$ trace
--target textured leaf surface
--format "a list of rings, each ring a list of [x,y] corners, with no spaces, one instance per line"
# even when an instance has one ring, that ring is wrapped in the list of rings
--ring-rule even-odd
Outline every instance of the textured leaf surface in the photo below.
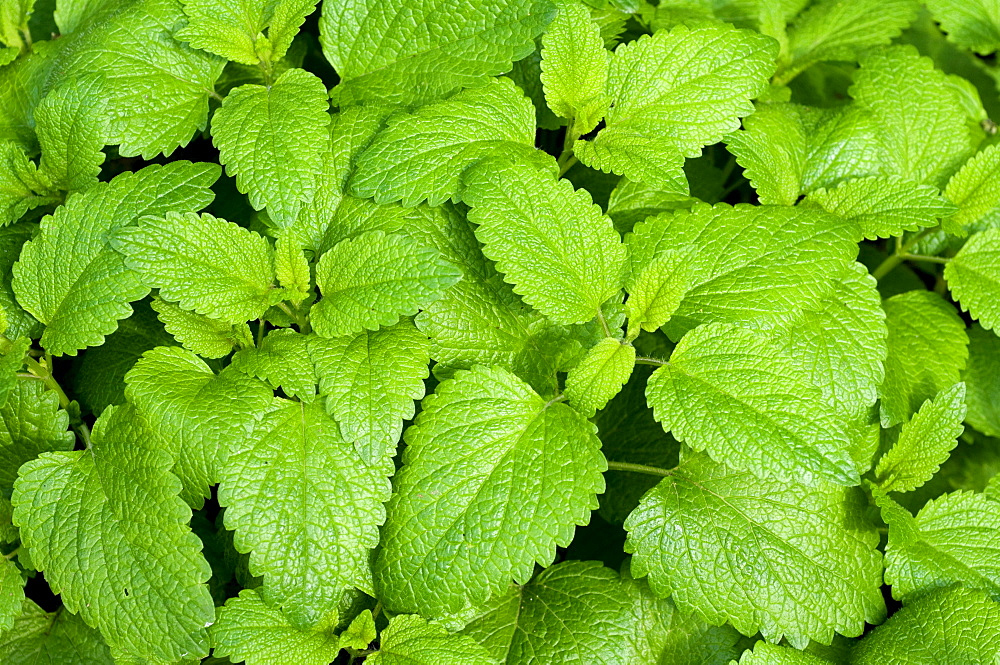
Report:
[[[9,226],[0,228],[0,304],[7,322],[7,327],[3,334],[10,339],[16,339],[23,336],[37,339],[42,333],[42,325],[17,302],[11,283],[12,279],[12,268],[18,257],[24,243],[31,238],[37,228],[34,224],[23,222]]]
[[[253,66],[263,62],[280,60],[305,17],[315,9],[316,0],[237,0],[220,3],[212,0],[182,0],[188,21],[176,34],[177,39],[230,60]],[[265,28],[269,28],[267,36],[262,35]],[[290,30],[291,34],[286,37],[285,33]]]
[[[630,339],[638,335],[640,329],[652,332],[664,325],[678,308],[689,286],[688,263],[692,251],[689,247],[679,250],[664,250],[658,253],[644,266],[632,265],[632,275],[625,281],[629,297],[625,305],[627,318],[629,323],[628,335]]]
[[[513,580],[523,584],[531,577],[535,563],[551,564],[557,547],[569,543],[576,525],[586,524],[597,503],[595,495],[605,490],[601,473],[606,467],[592,424],[564,404],[548,403],[523,382],[503,369],[478,366],[440,384],[436,393],[426,398],[416,423],[407,430],[403,467],[398,474],[375,570],[378,593],[388,606],[402,610],[418,609],[430,616],[458,611],[468,604],[483,603]]]
[[[48,191],[51,185],[45,177],[38,174],[36,165],[30,160],[21,147],[12,141],[0,140],[0,226],[19,220],[26,212],[43,205],[57,202],[58,198]]]
[[[378,652],[368,657],[367,661],[375,665],[435,665],[442,662],[452,663],[456,665],[495,665],[496,661],[490,657],[486,650],[470,638],[463,635],[449,634],[446,629],[436,624],[429,623],[418,615],[398,615],[391,619],[389,625],[380,636],[381,642]]]
[[[25,601],[22,613],[15,621],[12,629],[0,635],[0,657],[6,665],[114,665],[107,646],[102,640],[98,632],[87,626],[79,616],[66,611],[46,613],[32,601]]]
[[[370,464],[393,454],[402,431],[402,422],[414,416],[414,401],[424,397],[424,380],[429,374],[429,341],[408,319],[394,326],[331,339],[316,338],[310,339],[308,352],[313,362],[327,410],[338,423],[344,438],[353,443],[363,461]]]
[[[75,440],[74,435],[68,431],[69,419],[67,412],[59,408],[59,399],[55,393],[47,390],[40,380],[18,380],[9,394],[6,402],[0,409],[0,493],[9,498],[20,466],[45,452],[72,450]]]
[[[225,370],[217,376],[202,360],[189,351],[176,347],[159,347],[146,353],[126,376],[126,397],[147,422],[150,428],[166,442],[175,460],[173,471],[183,482],[182,498],[198,508],[210,494],[210,486],[218,482],[231,448],[243,444],[253,431],[260,413],[268,408],[273,397],[273,392],[260,382],[233,369]]]
[[[605,338],[592,348],[576,367],[568,373],[566,383],[566,393],[572,405],[585,415],[592,416],[606,405],[620,391],[631,375],[635,363],[636,351],[632,345],[613,338]]]
[[[267,207],[269,216],[281,224],[287,224],[296,217],[301,206],[312,198],[320,165],[320,154],[328,138],[327,127],[330,121],[325,87],[318,77],[301,69],[288,69],[272,86],[243,85],[229,93],[212,120],[213,142],[218,149],[220,162],[226,165],[228,174],[236,176],[239,190],[248,195],[251,205],[258,210]]]
[[[325,337],[337,337],[396,323],[401,316],[414,315],[422,308],[439,299],[446,290],[461,279],[461,271],[443,258],[434,248],[419,245],[405,236],[372,231],[339,243],[321,257],[316,270],[316,282],[323,297],[311,308],[310,318],[316,333]]]
[[[808,653],[791,648],[760,641],[754,646],[753,651],[747,650],[739,660],[739,665],[830,665],[828,661]]]
[[[747,636],[759,631],[771,642],[785,636],[796,646],[804,646],[809,638],[828,643],[835,631],[852,637],[861,634],[865,621],[879,623],[886,613],[880,591],[882,568],[877,532],[865,518],[866,503],[859,491],[819,481],[804,486],[784,479],[763,480],[714,463],[704,455],[692,455],[646,496],[624,525],[630,534],[625,549],[635,554],[631,568],[636,575],[648,575],[651,588],[659,595],[671,595],[682,611],[695,611],[713,625],[728,621]]]
[[[479,224],[475,234],[484,243],[483,254],[497,262],[496,267],[526,302],[555,322],[564,324],[583,323],[594,318],[601,304],[621,289],[625,250],[611,222],[593,202],[587,190],[574,190],[570,183],[527,166],[489,161],[466,175],[465,201],[470,205],[469,220]]]
[[[308,337],[289,329],[278,329],[269,332],[258,347],[252,347],[241,350],[233,356],[231,364],[238,370],[266,381],[275,389],[280,387],[288,396],[295,396],[306,402],[312,401],[316,393],[317,378],[307,349]]]
[[[151,306],[156,312],[166,331],[186,348],[206,358],[220,358],[229,354],[235,346],[246,347],[253,345],[253,339],[248,326],[244,323],[233,324],[182,309],[178,304],[157,298],[153,299]]]
[[[82,190],[96,183],[105,156],[102,151],[108,131],[107,103],[102,94],[103,79],[96,77],[88,77],[54,89],[44,98],[34,111],[34,118],[42,155],[39,169],[58,186],[71,191]]]
[[[550,158],[534,149],[535,134],[534,109],[530,101],[508,78],[490,80],[485,86],[461,92],[446,100],[422,106],[411,114],[397,114],[390,117],[387,126],[358,158],[356,171],[350,178],[349,192],[360,197],[374,197],[377,202],[386,203],[401,200],[404,206],[412,206],[426,199],[430,205],[437,205],[450,198],[458,198],[461,192],[460,179],[465,170],[479,160],[499,154],[523,160],[549,170],[555,165]]]
[[[384,503],[392,491],[388,479],[394,470],[390,461],[370,466],[360,460],[350,443],[343,439],[336,424],[318,405],[289,402],[265,415],[253,434],[233,443],[228,462],[222,470],[218,495],[220,503],[226,507],[225,524],[233,531],[236,550],[250,554],[250,571],[264,578],[264,598],[271,606],[280,606],[291,624],[302,629],[310,628],[336,609],[344,587],[370,588],[369,551],[379,543],[379,527],[385,519]]]
[[[53,215],[42,219],[41,234],[25,245],[14,268],[13,290],[20,304],[46,326],[41,339],[41,345],[53,355],[74,354],[82,348],[102,344],[105,336],[116,329],[118,320],[128,317],[132,311],[127,303],[142,298],[149,290],[139,280],[138,276],[108,244],[108,235],[147,214],[163,214],[170,210],[197,210],[211,202],[213,195],[209,187],[219,175],[217,166],[180,161],[164,166],[153,165],[134,173],[123,173],[112,180],[73,197]]]
[[[798,106],[791,103],[760,105],[752,115],[743,120],[743,130],[729,135],[726,139],[727,146],[744,170],[744,174],[756,191],[761,205],[795,205],[803,187],[803,176],[807,159],[807,137]]]
[[[948,34],[950,39],[959,45],[982,54],[988,54],[1000,47],[1000,8],[994,0],[972,0],[965,2],[958,0],[930,0],[926,3],[936,20],[941,23],[941,28]]]
[[[539,35],[555,14],[552,3],[536,0],[489,0],[473,3],[454,3],[443,7],[435,0],[417,0],[403,4],[388,4],[374,0],[337,0],[324,5],[320,25],[320,39],[324,53],[343,81],[334,89],[334,101],[342,106],[367,102],[398,104],[426,103],[460,88],[482,85],[486,76],[499,75],[509,70],[511,63],[526,56],[534,50],[534,38]]]
[[[945,268],[945,278],[952,293],[959,301],[963,309],[968,311],[972,317],[979,320],[983,327],[989,330],[1000,327],[1000,229],[990,229],[972,236]]]
[[[0,564],[0,634],[12,628],[16,619],[20,615],[24,598],[24,581],[19,570],[12,560],[4,559]]]
[[[969,356],[968,365],[961,377],[966,385],[967,422],[976,429],[990,436],[1000,437],[1000,338],[993,332],[987,331],[979,326],[973,326],[969,331]]]
[[[165,217],[143,217],[138,225],[119,230],[113,241],[116,249],[125,255],[125,264],[140,274],[145,284],[158,289],[163,298],[176,302],[182,308],[233,324],[238,324],[260,317],[273,300],[274,278],[273,253],[267,241],[256,233],[206,213],[201,214],[168,212]]]
[[[831,406],[823,405],[818,387],[802,379],[794,360],[764,336],[730,325],[710,324],[699,327],[687,334],[675,348],[669,363],[657,370],[648,381],[647,397],[657,420],[679,440],[699,451],[705,450],[717,461],[762,477],[786,476],[810,477],[814,474],[837,483],[850,485],[859,483],[858,472],[848,452],[851,442],[844,430],[843,422]]]
[[[211,629],[214,656],[230,656],[231,660],[244,662],[248,665],[271,665],[294,657],[296,663],[304,665],[327,665],[336,659],[340,649],[339,639],[333,632],[302,630],[292,625],[279,609],[267,606],[256,589],[243,589],[236,598],[230,598],[223,607],[219,608],[216,622]]]
[[[572,120],[573,131],[580,135],[591,132],[608,110],[609,101],[605,93],[611,54],[605,49],[599,26],[592,19],[587,7],[576,3],[565,3],[560,8],[559,14],[549,26],[542,40],[540,80],[544,88],[546,103],[555,115]]]
[[[211,571],[201,552],[202,543],[189,529],[190,510],[179,497],[180,483],[169,471],[172,461],[168,453],[151,445],[153,440],[130,407],[108,407],[94,426],[92,451],[46,453],[24,466],[13,495],[14,517],[35,564],[44,571],[48,582],[69,610],[79,613],[88,623],[98,626],[109,644],[136,655],[169,661],[208,654],[207,626],[214,620],[214,606],[206,584]]]
[[[964,233],[986,220],[1000,205],[1000,146],[988,146],[974,156],[949,180],[944,192],[946,197],[958,207],[957,212],[945,222],[943,228],[952,233]]]

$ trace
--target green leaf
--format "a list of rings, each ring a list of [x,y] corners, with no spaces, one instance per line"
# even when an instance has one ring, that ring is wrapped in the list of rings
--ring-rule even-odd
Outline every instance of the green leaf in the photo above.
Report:
[[[0,338],[0,345],[6,347],[0,359],[0,407],[6,404],[10,393],[15,387],[18,381],[17,373],[23,368],[25,357],[31,347],[31,339],[21,337],[9,343]]]
[[[269,332],[258,347],[251,346],[238,352],[233,356],[231,365],[240,371],[268,382],[275,389],[280,387],[287,395],[297,397],[306,403],[312,401],[316,394],[317,377],[307,347],[310,338],[289,329],[277,329]]]
[[[565,324],[584,323],[594,318],[602,304],[621,289],[625,250],[611,222],[593,202],[587,190],[574,190],[571,183],[525,165],[505,164],[490,160],[466,174],[464,199],[470,205],[469,220],[478,224],[476,235],[484,243],[483,254],[497,262],[496,267],[524,300],[554,322]]]
[[[59,408],[59,396],[45,388],[45,384],[38,380],[22,379],[17,381],[9,395],[6,403],[0,410],[0,494],[9,498],[20,466],[46,452],[71,450],[75,442],[74,434],[68,431],[69,417],[66,411]]]
[[[293,295],[288,298],[298,302],[308,296],[311,284],[310,268],[302,247],[292,233],[280,235],[275,244],[275,272],[279,284]]]
[[[340,76],[341,82],[333,91],[334,103],[343,106],[362,103],[414,105],[428,102],[462,88],[483,85],[486,77],[508,72],[512,63],[534,51],[534,38],[539,35],[555,14],[553,4],[542,0],[487,0],[455,6],[445,13],[433,0],[416,0],[403,4],[372,2],[368,0],[338,0],[324,5],[320,23],[320,39],[324,54]]]
[[[392,492],[388,478],[394,471],[389,459],[370,466],[359,460],[351,444],[343,439],[336,424],[319,406],[287,401],[265,415],[253,433],[232,443],[229,459],[222,470],[218,498],[225,507],[225,527],[233,531],[236,550],[250,555],[250,572],[264,577],[264,600],[273,607],[281,607],[290,623],[300,629],[311,628],[335,610],[345,587],[370,588],[369,551],[379,543],[379,527],[385,519],[384,503]],[[308,558],[297,554],[303,551],[311,552]]]
[[[973,235],[945,267],[944,276],[953,295],[957,298],[963,309],[967,311],[988,330],[1000,327],[1000,229],[993,228]]]
[[[125,256],[125,265],[137,272],[148,286],[159,289],[160,297],[175,302],[182,308],[232,324],[240,324],[260,317],[275,300],[273,251],[267,241],[256,233],[208,214],[167,212],[164,217],[143,216],[137,225],[120,229],[111,241],[114,247]]]
[[[936,226],[940,218],[948,217],[956,212],[957,208],[942,197],[936,187],[918,184],[898,177],[879,177],[875,176],[844,181],[834,189],[828,190],[822,188],[810,194],[808,200],[819,205],[827,211],[856,222],[860,228],[861,237],[871,240],[881,237],[901,236],[904,231],[916,231],[922,228]]]
[[[671,321],[678,336],[699,323],[730,322],[766,329],[790,320],[800,309],[817,306],[830,291],[830,274],[839,274],[856,256],[857,228],[853,222],[836,218],[818,209],[718,204],[714,206],[699,204],[693,210],[662,214],[637,225],[626,239],[630,257],[631,272],[634,276],[664,251],[693,246],[686,262],[689,287]]]
[[[126,376],[126,397],[148,424],[152,431],[169,444],[175,459],[173,471],[182,481],[181,498],[198,509],[210,494],[210,486],[218,482],[231,449],[242,444],[253,433],[260,414],[270,406],[274,394],[264,384],[239,372],[235,368],[223,370],[218,376],[199,358],[189,351],[176,347],[159,347],[145,353]]]
[[[556,115],[571,120],[573,132],[577,135],[586,134],[595,128],[608,109],[609,100],[605,94],[610,58],[610,53],[605,49],[599,27],[592,19],[589,9],[581,4],[568,2],[561,5],[559,13],[549,26],[542,40],[540,79],[544,89],[546,103]]]
[[[366,609],[356,616],[340,636],[341,644],[346,648],[351,648],[359,650],[365,650],[376,639],[378,635],[373,615],[371,609]]]
[[[588,523],[590,511],[598,506],[595,495],[605,490],[601,472],[606,469],[595,427],[565,404],[547,402],[522,381],[504,369],[477,366],[441,383],[435,394],[424,399],[422,413],[407,431],[402,470],[398,472],[375,572],[378,596],[391,608],[401,611],[419,610],[429,616],[455,612],[470,604],[483,603],[513,580],[524,584],[531,576],[536,562],[544,566],[552,563],[556,547],[570,543],[575,526]]]
[[[964,429],[962,423],[965,417],[965,383],[958,383],[936,396],[934,400],[925,402],[911,420],[904,423],[898,439],[891,449],[881,459],[876,469],[876,478],[884,491],[908,492],[924,484],[937,472],[940,466],[948,457]]]
[[[885,379],[879,391],[882,426],[887,428],[907,420],[927,400],[960,381],[960,372],[966,365],[968,340],[963,323],[952,306],[935,293],[924,291],[911,291],[888,299],[883,303],[889,333],[887,341],[889,351],[885,365]]]
[[[0,140],[0,226],[17,221],[28,211],[41,206],[59,202],[58,198],[50,191],[52,183],[42,174],[38,173],[35,165],[18,145],[10,141]]]
[[[743,129],[725,138],[729,150],[744,169],[744,174],[756,191],[761,204],[794,206],[802,191],[807,159],[807,142],[808,138],[799,107],[789,103],[769,103],[758,105],[754,113],[743,120]]]
[[[371,231],[341,242],[322,255],[316,268],[317,284],[323,297],[311,307],[310,320],[317,334],[326,337],[337,337],[396,323],[400,317],[412,315],[440,298],[446,290],[461,279],[461,271],[443,259],[437,250],[416,243],[404,236]]]
[[[329,116],[326,89],[318,77],[304,70],[295,68],[285,71],[272,86],[243,85],[230,92],[212,120],[213,143],[219,150],[219,161],[226,166],[228,175],[236,175],[239,190],[247,195],[252,206],[257,210],[267,207],[269,216],[282,224],[290,223],[298,214],[300,207],[311,199],[314,193],[320,165],[320,155],[328,139]]]
[[[136,413],[127,407],[108,407],[94,425],[92,450],[46,453],[23,466],[13,494],[14,518],[34,561],[69,611],[78,612],[87,623],[98,626],[109,645],[132,654],[169,661],[208,654],[206,626],[214,620],[214,606],[206,585],[211,569],[201,554],[202,543],[189,529],[190,510],[179,497],[180,483],[169,471],[172,461],[166,451],[151,446],[152,440]]]
[[[697,328],[686,335],[676,347],[669,362],[655,372],[648,382],[647,398],[657,420],[678,439],[698,451],[706,450],[716,461],[763,477],[790,476],[802,479],[816,475],[839,484],[850,485],[859,484],[858,472],[850,455],[851,441],[837,412],[821,400],[819,388],[802,377],[795,360],[764,336],[732,325],[709,324]]]
[[[361,197],[374,197],[379,204],[402,200],[403,206],[413,206],[427,198],[428,205],[438,205],[450,198],[457,201],[462,193],[461,176],[471,166],[483,158],[501,155],[524,161],[555,173],[554,160],[534,149],[535,134],[534,109],[530,101],[508,78],[492,79],[483,86],[461,92],[446,100],[428,104],[409,114],[401,113],[390,116],[386,127],[359,156],[349,184],[349,193]]]
[[[177,304],[157,297],[150,303],[167,332],[186,348],[206,358],[220,358],[229,354],[235,346],[245,348],[253,346],[253,339],[247,323],[233,324],[183,309]]]
[[[310,338],[308,351],[314,365],[327,410],[339,424],[342,435],[353,444],[364,463],[371,464],[392,456],[401,434],[403,421],[413,418],[415,401],[424,397],[424,381],[429,375],[429,340],[407,319],[393,326],[332,339]]]
[[[628,327],[628,338],[633,339],[639,335],[640,328],[652,333],[668,322],[679,306],[689,287],[689,261],[694,250],[690,247],[677,250],[664,250],[658,253],[644,266],[632,265],[632,276],[626,281],[626,289],[629,293],[629,297],[625,304]]]
[[[965,665],[972,662],[987,662],[1000,658],[1000,606],[980,591],[955,587],[934,592],[904,607],[860,642],[852,652],[852,662],[861,665],[909,665],[916,662],[931,662],[941,665]]]
[[[11,0],[0,7],[0,42],[10,46],[21,48],[23,41],[21,32],[27,29],[28,21],[36,0]]]
[[[12,560],[4,559],[0,562],[0,634],[12,628],[16,619],[21,613],[21,609],[25,599],[24,592],[24,586],[25,582],[17,566]]]
[[[12,275],[12,267],[18,259],[24,243],[31,239],[37,229],[37,225],[25,222],[5,227],[0,227],[0,305],[7,320],[7,327],[3,334],[12,340],[21,337],[39,338],[42,333],[42,326],[34,317],[23,309],[16,299],[11,285]]]
[[[290,656],[302,665],[326,665],[336,660],[341,647],[338,636],[326,630],[302,630],[291,624],[279,609],[267,605],[255,589],[243,589],[236,598],[230,598],[223,607],[218,608],[217,620],[210,630],[214,656],[228,656],[235,662],[244,662],[248,665],[269,665],[286,661]]]
[[[47,613],[31,601],[25,600],[21,614],[15,621],[12,629],[0,634],[0,660],[7,665],[113,665],[114,661],[99,634],[84,623],[79,616],[63,610]]]
[[[969,330],[969,362],[961,377],[967,387],[966,402],[968,411],[966,420],[972,427],[989,436],[1000,437],[1000,337],[976,325]]]
[[[415,615],[397,615],[391,619],[389,625],[380,636],[380,649],[365,660],[372,665],[434,665],[445,662],[455,665],[493,665],[499,661],[491,658],[485,649],[470,638],[463,635],[449,634],[446,629],[436,624],[429,623],[422,617]]]
[[[592,416],[618,394],[629,378],[634,367],[636,352],[632,345],[613,338],[605,338],[588,351],[587,355],[568,374],[566,382],[566,394],[572,405],[584,415]]]
[[[613,103],[606,116],[607,124],[592,141],[576,141],[573,150],[583,163],[594,168],[664,187],[670,185],[660,173],[672,173],[685,157],[698,157],[705,145],[716,143],[739,126],[739,119],[754,112],[750,100],[763,92],[773,68],[778,45],[763,35],[719,24],[690,29],[682,26],[618,46],[610,64],[607,93]]]
[[[109,120],[106,109],[107,102],[103,95],[104,85],[103,77],[88,76],[60,86],[44,97],[33,112],[38,139],[42,152],[40,169],[58,188],[73,191],[86,189],[96,183],[106,156],[102,152],[108,132]]]
[[[645,183],[636,183],[622,177],[609,196],[607,213],[613,220],[617,229],[623,233],[631,230],[639,222],[663,212],[679,209],[690,209],[697,201],[691,196],[688,180],[684,171],[679,169],[669,188],[661,189]]]
[[[712,625],[728,621],[746,636],[760,631],[768,641],[777,641],[784,635],[795,647],[803,647],[810,638],[828,644],[835,631],[848,636],[861,635],[865,621],[878,624],[886,614],[880,590],[882,566],[877,533],[865,516],[867,503],[859,491],[819,481],[806,485],[781,479],[765,480],[714,463],[705,455],[692,455],[649,493],[624,525],[630,534],[624,549],[635,554],[631,568],[637,576],[648,575],[651,588],[660,596],[670,595],[683,612],[695,611]]]
[[[950,233],[964,235],[970,231],[981,230],[977,227],[990,219],[1000,205],[1000,181],[1000,148],[994,145],[985,148],[967,161],[949,181],[944,191],[946,197],[958,207],[957,212],[943,223],[943,228]]]
[[[789,647],[772,644],[762,641],[758,641],[752,650],[745,651],[739,661],[739,665],[830,665],[830,661],[815,656]]]
[[[193,46],[234,61],[253,66],[263,63],[276,62],[284,56],[294,36],[305,17],[315,9],[316,0],[239,0],[221,5],[213,0],[182,0],[188,23],[175,33],[176,38]],[[262,33],[268,28],[267,37]]]
[[[971,0],[967,2],[956,0],[927,0],[927,5],[935,20],[940,22],[942,30],[948,34],[949,39],[961,47],[972,50],[983,55],[988,55],[1000,47],[1000,6],[991,0]]]
[[[108,236],[146,214],[163,214],[170,210],[197,210],[211,202],[213,195],[209,188],[219,175],[218,166],[178,161],[165,166],[153,165],[134,173],[127,172],[74,196],[51,216],[43,218],[39,235],[25,245],[13,270],[13,289],[19,303],[46,326],[40,344],[52,355],[76,355],[77,350],[100,344],[132,310],[127,303],[144,297],[149,289],[139,281],[139,277],[108,244]]]

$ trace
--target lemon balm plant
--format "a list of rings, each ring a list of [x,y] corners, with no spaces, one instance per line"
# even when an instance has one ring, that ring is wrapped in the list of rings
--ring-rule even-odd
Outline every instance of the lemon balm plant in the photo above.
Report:
[[[487,664],[738,663],[742,665],[994,662],[1000,655],[1000,438],[1000,155],[991,118],[1000,116],[992,55],[1000,46],[1000,15],[992,4],[970,0],[712,0],[477,0],[2,0],[0,7],[0,590],[0,661],[7,663]]]

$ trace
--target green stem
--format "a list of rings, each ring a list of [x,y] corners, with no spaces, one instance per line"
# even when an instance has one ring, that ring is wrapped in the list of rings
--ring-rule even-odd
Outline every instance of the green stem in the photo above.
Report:
[[[4,556],[5,559],[10,560],[17,556],[21,548],[20,546],[19,546],[9,553],[5,555]]]
[[[902,255],[905,260],[914,261],[921,261],[941,264],[945,264],[949,263],[951,259],[946,257],[941,257],[924,255],[910,254],[907,253]]]
[[[258,321],[258,330],[256,336],[255,342],[255,346],[259,348],[261,345],[264,336],[265,328],[265,322],[263,318],[259,318]]]
[[[44,365],[29,355],[25,355],[25,362],[31,375],[35,378],[43,381],[48,389],[52,390],[57,395],[61,409],[68,410],[71,401],[59,384],[54,378],[51,371],[52,362],[50,354],[46,353],[44,357]],[[89,427],[82,422],[73,426],[74,431],[79,435],[86,448],[90,449],[92,445]]]
[[[909,250],[917,244],[932,231],[938,227],[929,227],[914,236],[904,244],[900,235],[896,239],[896,252],[888,257],[871,273],[874,278],[879,281],[909,257],[914,256],[909,254]]]
[[[308,332],[304,329],[307,325],[309,320],[299,315],[298,310],[293,310],[286,302],[279,302],[276,306],[290,317],[299,327],[301,332]]]
[[[666,365],[669,365],[670,362],[662,360],[649,357],[638,357],[634,360],[636,364],[649,365],[658,367]]]
[[[566,174],[572,167],[578,163],[578,158],[571,152],[567,153],[565,151],[558,161],[559,171],[559,178]]]
[[[608,470],[632,472],[655,476],[668,477],[673,474],[673,469],[666,469],[640,464],[621,462],[616,462],[608,461]]]
[[[597,310],[597,318],[601,325],[603,331],[606,338],[610,338],[613,337],[612,333],[601,308],[599,307]]]
[[[573,123],[567,126],[562,151],[557,161],[559,169],[559,177],[561,177],[573,167],[579,161],[573,152],[573,147],[576,141],[579,137],[579,133],[575,131]]]
[[[220,102],[224,102],[224,98],[217,92],[213,89],[209,91],[209,96]]]

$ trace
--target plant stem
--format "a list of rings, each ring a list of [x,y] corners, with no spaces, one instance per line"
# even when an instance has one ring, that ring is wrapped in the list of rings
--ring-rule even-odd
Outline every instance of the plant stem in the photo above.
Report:
[[[929,233],[938,227],[929,227],[914,236],[904,244],[901,236],[897,236],[896,241],[896,249],[895,253],[886,258],[871,274],[878,282],[894,269],[900,265],[904,260],[914,260],[915,257],[921,257],[917,260],[933,260],[936,262],[946,263],[948,259],[942,259],[938,257],[932,257],[926,258],[921,255],[913,255],[909,254],[909,250],[922,240]]]
[[[597,310],[597,318],[599,321],[603,330],[605,337],[609,338],[613,337],[608,324],[601,308],[599,307]]]
[[[3,556],[6,560],[10,560],[17,556],[21,548],[19,546],[9,553]]]
[[[637,364],[649,365],[658,367],[670,364],[666,361],[648,357],[637,357],[634,362]]]
[[[557,161],[559,168],[559,177],[561,177],[573,167],[579,161],[573,152],[573,147],[579,135],[575,130],[573,124],[567,125],[562,152]]]
[[[616,462],[608,461],[608,470],[632,472],[655,476],[668,477],[673,474],[673,470],[639,464],[620,462]]]
[[[51,357],[47,352],[44,357],[44,365],[29,355],[25,355],[25,363],[33,377],[43,381],[48,389],[52,390],[58,396],[60,407],[65,410],[69,408],[71,401],[59,384],[54,378],[51,371]],[[92,445],[89,428],[85,423],[81,422],[72,427],[80,437],[88,451]]]

